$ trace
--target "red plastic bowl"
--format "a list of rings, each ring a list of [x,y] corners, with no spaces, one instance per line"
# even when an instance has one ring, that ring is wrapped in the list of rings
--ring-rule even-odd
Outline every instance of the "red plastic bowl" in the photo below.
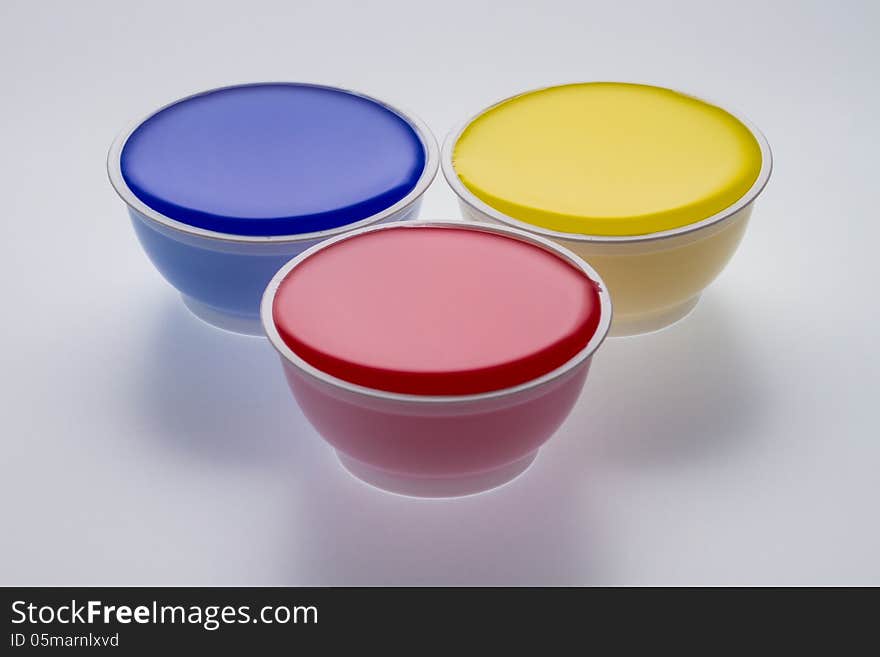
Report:
[[[264,294],[261,315],[267,336],[280,355],[289,384],[306,417],[337,452],[342,463],[355,476],[382,489],[409,495],[438,497],[464,495],[491,489],[516,477],[532,463],[539,448],[565,420],[580,393],[594,352],[605,338],[611,321],[611,301],[597,273],[577,256],[549,241],[512,228],[454,222],[420,222],[365,228],[328,240],[298,256],[278,272]]]

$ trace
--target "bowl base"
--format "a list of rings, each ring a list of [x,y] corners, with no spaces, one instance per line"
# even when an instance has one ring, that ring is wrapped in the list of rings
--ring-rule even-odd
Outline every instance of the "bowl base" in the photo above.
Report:
[[[701,295],[697,295],[683,303],[657,312],[632,317],[614,318],[609,333],[609,337],[622,337],[638,335],[654,332],[667,328],[688,316],[698,304]]]
[[[446,498],[466,496],[485,492],[512,481],[528,469],[537,456],[537,450],[521,459],[493,470],[459,477],[413,477],[394,473],[379,469],[337,452],[337,457],[344,468],[357,479],[380,490],[400,495],[424,498]]]
[[[238,334],[264,338],[264,332],[259,317],[251,317],[224,312],[202,303],[192,298],[182,294],[181,296],[185,305],[193,315],[213,327]]]

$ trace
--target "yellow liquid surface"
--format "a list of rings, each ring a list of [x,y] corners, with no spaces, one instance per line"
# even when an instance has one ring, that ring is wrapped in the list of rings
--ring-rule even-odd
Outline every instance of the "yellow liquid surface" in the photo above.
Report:
[[[677,228],[703,220],[732,205],[748,191],[759,175],[763,158],[757,140],[743,123],[722,109],[686,95],[658,87],[621,83],[584,83],[550,88],[521,95],[491,108],[471,122],[458,139],[453,150],[453,167],[463,184],[482,201],[506,215],[537,226],[568,233],[613,236],[642,235]]]

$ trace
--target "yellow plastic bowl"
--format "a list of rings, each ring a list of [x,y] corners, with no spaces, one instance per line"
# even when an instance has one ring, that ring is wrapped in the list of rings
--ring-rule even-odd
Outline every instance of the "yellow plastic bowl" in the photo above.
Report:
[[[448,136],[441,156],[444,175],[459,198],[464,218],[505,224],[551,238],[590,262],[605,280],[616,308],[611,335],[629,335],[659,330],[688,314],[734,253],[744,233],[755,199],[769,179],[773,160],[766,139],[748,121],[698,98],[660,87],[623,83],[593,82],[550,87],[513,96],[480,112]]]

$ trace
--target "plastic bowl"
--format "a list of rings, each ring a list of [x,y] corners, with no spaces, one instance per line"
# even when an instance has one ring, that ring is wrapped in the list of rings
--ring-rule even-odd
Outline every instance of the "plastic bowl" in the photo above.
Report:
[[[611,235],[567,232],[536,225],[514,215],[515,211],[503,212],[480,198],[463,183],[453,164],[454,150],[462,134],[475,120],[504,103],[543,90],[535,90],[503,100],[474,116],[448,135],[443,147],[441,162],[445,178],[458,197],[463,216],[468,220],[503,224],[551,239],[591,263],[607,283],[615,305],[615,316],[610,336],[634,335],[659,330],[685,317],[696,305],[703,291],[725,267],[740,243],[752,212],[754,201],[766,185],[772,169],[772,155],[766,139],[751,123],[739,116],[728,113],[748,129],[760,150],[760,169],[755,180],[743,195],[722,210],[674,228],[631,235]]]
[[[148,257],[166,280],[179,291],[185,304],[196,316],[217,327],[239,333],[263,336],[259,315],[260,300],[268,282],[281,266],[293,257],[327,238],[364,226],[413,218],[417,215],[422,196],[435,176],[438,165],[438,150],[436,142],[426,125],[417,118],[363,94],[326,86],[298,83],[257,83],[213,89],[174,101],[135,122],[116,138],[109,152],[107,167],[111,183],[125,203],[136,234]],[[348,222],[325,229],[291,234],[288,227],[285,234],[244,234],[208,228],[176,218],[146,202],[132,190],[123,174],[121,159],[126,145],[133,133],[152,117],[181,103],[221,92],[264,87],[292,87],[337,92],[377,104],[405,121],[417,137],[424,152],[424,166],[412,189],[394,202]],[[245,144],[243,152],[246,158],[253,156]]]
[[[386,491],[421,497],[449,497],[478,493],[504,484],[523,472],[535,460],[538,450],[567,418],[583,387],[593,354],[605,338],[611,321],[611,301],[597,273],[576,255],[546,239],[506,227],[456,222],[418,222],[360,229],[326,241],[299,255],[276,274],[263,295],[262,320],[267,336],[280,355],[287,381],[305,416],[337,453],[340,461],[355,477]],[[406,394],[352,383],[313,366],[291,348],[280,335],[273,313],[278,288],[293,270],[324,249],[368,233],[403,227],[450,227],[500,235],[540,247],[571,264],[595,284],[598,292],[598,322],[588,342],[572,357],[546,373],[513,386],[475,394],[451,395]],[[498,331],[519,329],[499,325]]]

